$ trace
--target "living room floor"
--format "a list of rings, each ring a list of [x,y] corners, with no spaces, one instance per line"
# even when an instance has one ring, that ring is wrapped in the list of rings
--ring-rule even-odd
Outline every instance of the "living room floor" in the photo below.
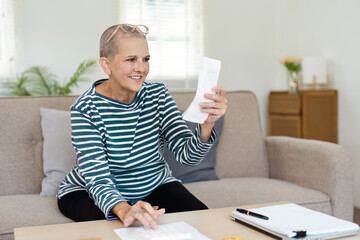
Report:
[[[353,222],[359,224],[360,226],[360,208],[355,207],[354,210],[354,215]]]

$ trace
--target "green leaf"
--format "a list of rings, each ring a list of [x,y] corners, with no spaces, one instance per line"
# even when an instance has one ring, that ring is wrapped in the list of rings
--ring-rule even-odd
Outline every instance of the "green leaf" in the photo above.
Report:
[[[56,81],[55,77],[57,76],[51,73],[49,68],[42,66],[34,66],[25,71],[25,73],[29,78],[31,82],[30,91],[31,91],[36,95],[53,95],[55,94],[54,87]]]
[[[78,86],[78,82],[87,81],[89,80],[86,74],[92,73],[97,60],[92,59],[88,59],[80,63],[78,67],[75,72],[68,81],[64,83],[64,86],[61,86],[58,80],[56,75],[52,73],[48,67],[40,66],[34,66],[29,68],[25,71],[18,75],[15,82],[7,82],[2,84],[7,90],[6,95],[15,96],[47,95],[67,95],[72,93],[72,88]]]
[[[285,66],[288,70],[289,71],[293,72],[297,72],[301,71],[301,63],[285,62],[284,66],[285,64]]]
[[[77,87],[79,82],[82,82],[90,80],[86,77],[83,76],[86,74],[92,73],[95,68],[96,60],[92,59],[88,59],[80,63],[80,64],[75,72],[71,77],[69,81],[62,87],[60,93],[64,95],[70,94],[73,91],[70,89],[76,86]]]
[[[21,73],[23,74],[17,76],[17,82],[7,82],[2,84],[4,87],[9,89],[11,91],[7,93],[7,95],[12,96],[30,96],[32,95],[25,86],[30,82],[28,78],[26,77],[24,73]]]

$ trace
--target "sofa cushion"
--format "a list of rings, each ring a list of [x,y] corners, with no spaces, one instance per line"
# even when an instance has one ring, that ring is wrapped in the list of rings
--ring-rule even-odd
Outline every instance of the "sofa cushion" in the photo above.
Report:
[[[308,208],[332,215],[332,213],[329,196],[321,192],[302,187],[291,183],[279,180],[266,178],[225,178],[217,181],[205,182],[198,182],[185,184],[185,187],[197,197],[206,205],[210,208],[217,208],[233,206],[248,205],[286,201],[298,204]],[[218,192],[222,194],[215,198],[214,194]]]
[[[40,108],[40,112],[42,117],[41,124],[44,139],[43,148],[43,166],[45,177],[42,182],[42,190],[40,194],[43,196],[54,196],[57,194],[59,185],[65,176],[76,163],[76,154],[71,142],[71,132],[70,113],[71,112],[45,108]]]
[[[222,133],[222,139],[227,139],[224,141],[220,141],[218,147],[217,156],[216,173],[219,178],[254,177],[269,177],[269,168],[266,149],[263,132],[260,121],[259,107],[256,96],[250,92],[242,92],[237,97],[236,94],[227,94],[228,105],[226,114],[224,120],[224,125]]]
[[[179,163],[175,158],[173,153],[165,146],[164,153],[164,157],[172,171],[172,175],[180,180],[184,183],[200,181],[217,180],[218,178],[215,172],[216,158],[216,151],[222,129],[224,117],[221,117],[215,124],[214,128],[217,133],[217,139],[216,141],[199,165],[195,166],[189,166]],[[185,121],[190,130],[194,131],[198,124]]]
[[[62,215],[57,206],[57,201],[56,197],[42,197],[38,194],[26,194],[22,195],[14,195],[0,196],[0,236],[7,235],[13,235],[13,229],[19,227],[35,226],[44,225],[65,223],[74,222],[70,219],[69,219]]]
[[[27,97],[15,97],[1,98],[0,105],[0,110],[7,114],[0,114],[0,121],[4,127],[1,132],[0,143],[0,192],[2,195],[11,194],[31,194],[35,193],[39,194],[41,191],[41,182],[44,178],[42,153],[43,137],[41,131],[41,124],[40,107],[54,108],[64,110],[69,109],[69,106],[76,100],[77,96],[31,96]]]
[[[260,112],[259,105],[255,94],[249,91],[237,91],[233,92],[229,91],[226,95],[228,102],[226,114],[224,120],[221,139],[225,139],[218,142],[216,161],[216,173],[219,178],[229,177],[233,178],[238,177],[269,177],[269,167],[267,157],[266,147],[264,139],[264,133],[261,127]],[[195,92],[171,92],[171,95],[174,99],[179,109],[186,109],[191,103],[195,95]]]

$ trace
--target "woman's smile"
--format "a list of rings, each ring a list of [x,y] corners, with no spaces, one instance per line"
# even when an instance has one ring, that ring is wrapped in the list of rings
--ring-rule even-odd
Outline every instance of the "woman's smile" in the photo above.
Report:
[[[137,75],[133,76],[129,76],[129,78],[137,82],[142,82],[142,78],[144,77]]]

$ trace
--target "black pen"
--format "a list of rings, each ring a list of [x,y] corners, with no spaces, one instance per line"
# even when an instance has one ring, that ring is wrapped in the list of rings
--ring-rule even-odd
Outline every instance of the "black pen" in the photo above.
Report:
[[[244,214],[255,217],[260,218],[265,220],[269,220],[269,217],[253,212],[249,211],[249,210],[237,208],[237,211],[243,214]]]

